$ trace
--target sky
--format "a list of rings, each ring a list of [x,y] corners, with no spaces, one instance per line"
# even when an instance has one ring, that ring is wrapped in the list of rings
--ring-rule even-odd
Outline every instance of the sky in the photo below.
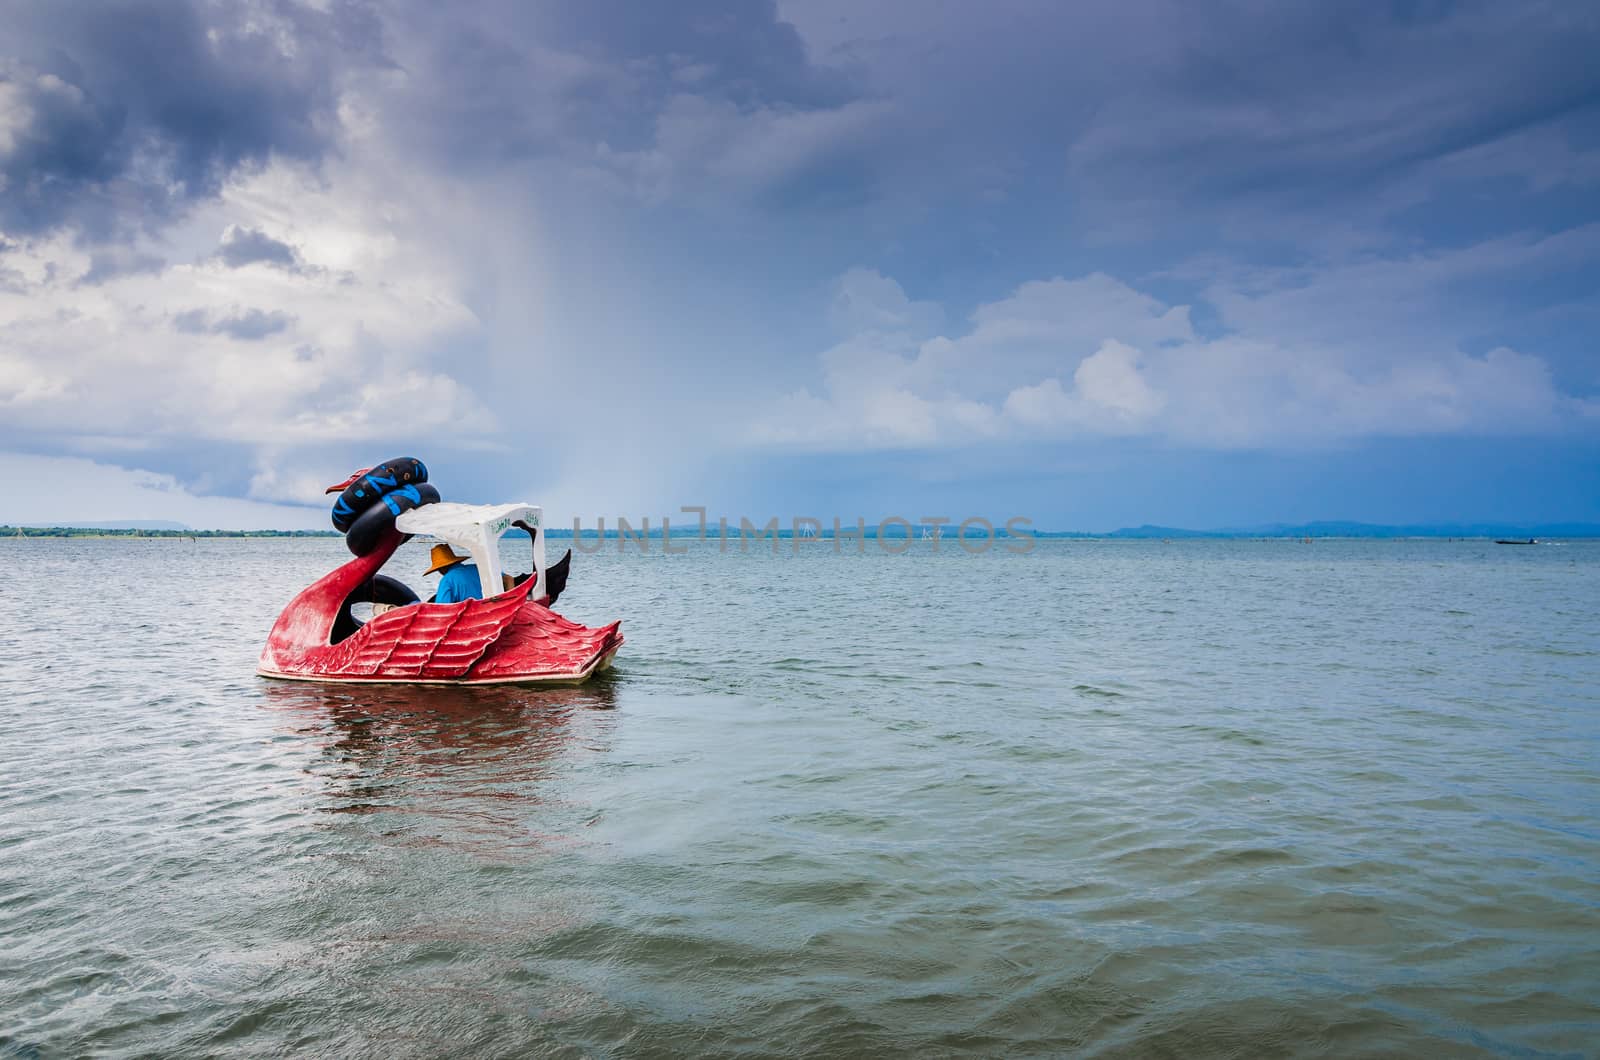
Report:
[[[1206,528],[1308,520],[1600,522],[1600,9],[1575,3],[1054,2],[613,0],[7,0],[0,21],[0,523],[167,519],[198,527],[325,527],[324,487],[386,457],[418,455],[448,501],[541,503],[551,521],[674,516],[686,505],[748,518],[1027,517],[1037,528],[1102,530],[1144,523]]]

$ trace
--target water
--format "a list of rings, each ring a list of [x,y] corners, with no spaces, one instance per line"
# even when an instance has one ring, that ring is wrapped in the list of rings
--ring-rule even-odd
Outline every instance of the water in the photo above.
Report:
[[[628,641],[610,679],[565,691],[341,688],[266,682],[252,675],[259,645],[282,603],[344,556],[340,541],[6,541],[0,618],[0,1056],[322,1054],[403,1056],[916,1055],[1596,1055],[1600,1050],[1600,544],[1511,549],[1463,542],[1048,543],[1023,556],[917,545],[908,555],[732,554],[578,556],[563,612],[583,622],[623,617]],[[413,543],[389,567],[420,572],[425,550]]]

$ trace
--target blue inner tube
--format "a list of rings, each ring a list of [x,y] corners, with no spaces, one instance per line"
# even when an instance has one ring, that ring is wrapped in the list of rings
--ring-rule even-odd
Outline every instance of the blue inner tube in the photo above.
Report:
[[[401,457],[384,461],[371,469],[344,490],[334,504],[331,514],[333,526],[341,532],[348,532],[357,519],[387,494],[408,485],[419,485],[428,481],[428,473],[424,464],[415,457]]]
[[[345,540],[350,551],[358,557],[370,554],[400,514],[424,505],[439,502],[441,498],[436,488],[428,484],[404,486],[386,493],[355,520],[346,534]]]

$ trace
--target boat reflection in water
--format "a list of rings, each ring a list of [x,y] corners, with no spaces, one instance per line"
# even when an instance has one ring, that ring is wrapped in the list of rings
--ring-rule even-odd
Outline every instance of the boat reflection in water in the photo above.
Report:
[[[573,775],[584,762],[606,752],[614,719],[617,679],[606,674],[584,686],[547,689],[465,686],[268,684],[261,688],[269,709],[281,712],[289,729],[318,748],[304,768],[322,781],[320,810],[362,820],[350,823],[386,843],[451,849],[494,860],[532,855],[569,842],[592,820]]]

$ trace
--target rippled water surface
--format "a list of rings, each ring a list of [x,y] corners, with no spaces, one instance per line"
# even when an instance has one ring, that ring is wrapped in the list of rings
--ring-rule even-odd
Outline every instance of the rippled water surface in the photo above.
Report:
[[[907,555],[757,554],[579,555],[561,611],[582,622],[622,617],[628,641],[608,679],[561,691],[325,687],[267,682],[252,674],[261,640],[289,596],[345,557],[341,541],[4,540],[0,624],[0,1056],[325,1054],[378,1056],[919,1055],[1597,1055],[1600,1032],[1600,544],[1510,548],[1456,542],[1043,543],[1029,555],[971,555],[921,542]],[[425,550],[410,544],[389,571],[421,572]]]

